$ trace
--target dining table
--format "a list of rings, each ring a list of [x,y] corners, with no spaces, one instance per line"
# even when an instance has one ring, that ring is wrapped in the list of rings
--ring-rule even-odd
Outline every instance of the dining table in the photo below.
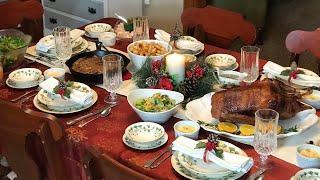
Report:
[[[173,168],[169,159],[163,162],[159,167],[154,169],[144,168],[143,166],[146,160],[151,159],[155,157],[168,148],[175,139],[175,136],[173,127],[175,123],[181,120],[172,116],[163,126],[169,138],[167,143],[161,147],[156,149],[144,151],[140,150],[136,150],[126,146],[123,142],[122,137],[127,127],[131,124],[142,121],[130,106],[125,96],[119,96],[119,104],[113,108],[111,114],[106,117],[101,117],[81,128],[75,125],[71,126],[66,126],[67,121],[87,114],[105,106],[104,98],[109,94],[105,89],[95,86],[91,86],[93,90],[97,92],[98,96],[98,100],[93,106],[86,110],[80,112],[64,115],[55,115],[59,120],[65,132],[65,136],[61,144],[61,148],[63,155],[62,159],[65,163],[69,173],[71,174],[71,179],[87,179],[85,168],[83,163],[84,154],[88,148],[95,149],[95,152],[109,155],[115,160],[132,169],[151,177],[158,179],[184,179]],[[268,161],[273,164],[273,168],[267,170],[264,174],[266,179],[289,179],[301,169],[299,167],[286,161],[270,155]],[[7,101],[23,94],[27,90],[21,90],[10,88],[5,83],[0,86],[0,99]],[[204,52],[198,56],[203,56],[215,53],[224,53],[232,55],[236,58],[238,63],[240,62],[240,53],[211,45],[205,44]],[[255,162],[259,161],[259,156],[252,146],[243,144],[224,138],[221,139],[232,143],[244,150],[248,156],[252,157]],[[124,52],[127,52],[127,45],[131,42],[126,40],[117,40],[116,44],[111,47]],[[43,71],[49,68],[39,63],[24,62],[20,67],[31,67],[39,69]],[[117,21],[117,19],[111,18],[105,18],[97,21],[98,22],[107,23],[113,26]],[[29,108],[36,111],[40,111],[33,105],[32,98],[23,104],[24,108]],[[254,165],[249,172],[239,179],[246,179],[260,168]],[[127,71],[123,75],[123,80],[127,80],[131,78],[132,74]],[[208,133],[201,129],[199,138],[206,139]],[[267,61],[260,58],[259,64],[260,70]],[[154,33],[154,29],[150,29],[150,38],[153,38]],[[67,75],[71,80],[73,76]],[[93,42],[94,39],[87,39]]]

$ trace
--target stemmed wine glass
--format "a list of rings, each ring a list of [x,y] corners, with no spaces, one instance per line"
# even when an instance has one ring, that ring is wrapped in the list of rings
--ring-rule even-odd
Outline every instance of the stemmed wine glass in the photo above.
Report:
[[[110,91],[110,95],[104,99],[106,103],[115,104],[117,103],[117,96],[115,92],[120,86],[122,82],[122,72],[121,65],[122,57],[116,54],[108,54],[102,58],[103,62],[103,82],[104,86],[109,93]]]
[[[266,169],[267,168],[267,161],[268,157],[277,147],[277,130],[279,115],[279,113],[271,109],[261,109],[255,112],[255,127],[254,140],[253,145],[255,150],[260,156],[260,168]]]
[[[56,56],[59,60],[60,61],[58,65],[58,66],[62,67],[66,60],[70,59],[72,54],[72,50],[70,34],[70,28],[62,26],[59,26],[53,29],[53,33],[55,41],[55,44]]]
[[[241,53],[240,72],[242,73],[246,73],[247,76],[243,79],[243,81],[250,84],[257,80],[257,79],[259,75],[259,53],[260,49],[258,47],[254,46],[245,46],[241,48]]]

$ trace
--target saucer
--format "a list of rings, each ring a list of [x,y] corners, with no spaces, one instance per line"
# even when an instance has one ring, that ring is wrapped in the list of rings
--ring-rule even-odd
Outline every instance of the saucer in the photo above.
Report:
[[[164,136],[157,141],[152,143],[143,144],[134,142],[124,134],[122,139],[123,139],[124,144],[131,148],[139,150],[148,150],[155,149],[162,146],[163,145],[168,141],[168,136],[166,132],[164,135]]]
[[[16,89],[25,89],[35,87],[39,85],[43,80],[44,82],[44,77],[42,74],[39,79],[36,81],[28,84],[22,85],[17,85],[8,78],[7,77],[6,84],[10,87]]]

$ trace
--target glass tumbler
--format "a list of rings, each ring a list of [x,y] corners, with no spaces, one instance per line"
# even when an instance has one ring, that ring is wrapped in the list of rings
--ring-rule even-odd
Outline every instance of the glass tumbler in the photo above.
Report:
[[[245,77],[243,81],[250,84],[257,80],[257,79],[259,75],[259,56],[260,48],[259,48],[255,46],[245,46],[241,48],[241,53],[240,72],[242,73],[246,73],[247,76]]]
[[[122,82],[122,72],[121,65],[122,57],[118,55],[114,54],[108,54],[102,58],[103,62],[103,84],[105,88],[110,94],[109,96],[105,98],[105,102],[108,103],[113,104],[117,104],[117,96],[115,91],[119,88]]]
[[[133,19],[133,41],[144,40],[150,39],[149,38],[149,29],[148,18],[144,16],[140,17],[137,17]]]
[[[72,50],[70,34],[70,28],[62,26],[59,26],[53,29],[53,33],[55,41],[56,58],[60,60],[60,65],[57,66],[63,66],[66,60],[70,59],[72,54]]]
[[[277,130],[279,115],[279,113],[271,109],[261,109],[255,112],[255,127],[254,140],[253,145],[255,150],[260,156],[260,168],[267,168],[267,159],[270,154],[277,148]]]

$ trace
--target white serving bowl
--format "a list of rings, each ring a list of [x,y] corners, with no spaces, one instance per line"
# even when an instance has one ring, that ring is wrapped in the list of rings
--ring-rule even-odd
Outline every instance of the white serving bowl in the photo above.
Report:
[[[182,136],[187,137],[192,139],[197,140],[198,138],[200,127],[201,126],[197,123],[193,121],[185,120],[184,121],[180,121],[176,123],[175,122],[174,128],[175,136],[176,138],[180,136]],[[179,128],[183,127],[181,126],[189,126],[193,128],[193,131],[191,132],[182,132]]]
[[[148,143],[152,143],[157,141],[164,136],[165,132],[164,128],[160,125],[156,123],[150,122],[137,122],[139,123],[135,123],[127,127],[125,131],[125,134],[128,138],[137,143],[143,144]]]
[[[98,38],[101,33],[111,31],[112,29],[111,25],[104,23],[92,23],[94,24],[90,24],[86,26],[85,27],[85,31],[93,38]]]
[[[48,69],[44,71],[44,75],[45,79],[47,79],[51,77],[55,78],[59,80],[64,81],[65,77],[65,70],[62,68],[51,68],[49,69]]]
[[[226,69],[230,67],[236,63],[236,58],[234,56],[227,54],[213,54],[206,57],[205,61],[213,67],[217,67],[222,69]]]
[[[308,104],[317,109],[320,109],[320,91],[316,90],[313,90],[312,94],[308,95],[302,97],[302,101],[307,104]]]
[[[167,55],[172,52],[172,46],[167,43],[167,42],[156,40],[142,40],[131,43],[127,47],[127,51],[131,60],[135,66],[138,71],[144,64],[147,58],[149,57],[153,60],[160,60]],[[167,51],[168,52],[162,55],[156,56],[144,56],[138,55],[133,53],[129,50],[131,46],[132,46],[136,43],[142,43],[140,42],[152,43],[156,43],[161,45],[166,48]]]
[[[150,97],[154,94],[157,93],[164,94],[169,96],[169,98],[174,99],[176,103],[177,104],[183,101],[184,99],[184,95],[178,92],[160,89],[137,89],[132,91],[131,91],[127,97],[127,100],[130,105],[143,121],[149,122],[153,122],[161,124],[166,122],[166,121],[170,119],[170,117],[176,113],[178,105],[177,105],[171,109],[163,112],[146,112],[139,109],[135,107],[135,104],[137,100]]]
[[[41,77],[42,73],[39,69],[33,68],[21,68],[23,69],[18,69],[10,73],[9,76],[10,81],[18,86],[23,86],[37,82]]]
[[[320,168],[320,158],[312,158],[306,157],[300,154],[300,151],[304,149],[310,149],[314,150],[319,153],[320,153],[320,147],[318,146],[313,145],[309,144],[304,144],[297,147],[296,155],[297,161],[299,167],[304,168]]]
[[[104,46],[114,46],[116,42],[116,34],[113,32],[104,32],[100,34],[98,38],[100,42],[102,42]]]
[[[245,73],[241,73],[236,71],[220,71],[219,74],[219,81],[220,79],[221,83],[226,84],[230,84],[239,85],[243,80],[246,76],[246,74]]]

